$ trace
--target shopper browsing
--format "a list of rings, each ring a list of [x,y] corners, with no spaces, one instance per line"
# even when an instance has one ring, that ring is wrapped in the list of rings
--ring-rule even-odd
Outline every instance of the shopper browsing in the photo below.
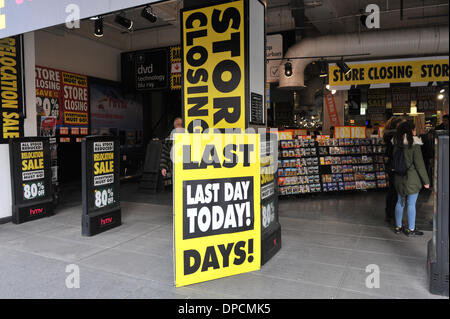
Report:
[[[423,186],[428,189],[430,182],[425,167],[420,146],[422,145],[421,139],[413,135],[414,126],[408,122],[401,122],[397,128],[393,141],[394,146],[392,163],[391,167],[395,175],[395,188],[398,194],[398,198],[395,210],[395,216],[396,224],[394,231],[399,234],[402,230],[408,236],[423,235],[423,232],[418,231],[415,226],[416,212],[416,203],[419,192]],[[407,209],[408,221],[408,229],[403,229],[402,222],[403,212],[406,205]]]
[[[393,145],[392,140],[395,135],[397,126],[403,121],[401,117],[391,117],[386,123],[385,128],[383,132],[383,138],[386,148],[385,155],[387,159],[387,163],[386,164],[389,182],[386,196],[385,217],[385,221],[389,223],[394,222],[395,211],[395,207],[397,203],[398,197],[397,192],[394,185],[394,179],[395,175],[390,169],[392,163],[393,151]]]

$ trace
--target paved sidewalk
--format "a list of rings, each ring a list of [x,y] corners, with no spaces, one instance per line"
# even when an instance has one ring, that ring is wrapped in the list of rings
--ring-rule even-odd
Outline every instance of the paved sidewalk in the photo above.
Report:
[[[130,202],[122,202],[123,225],[93,237],[81,237],[81,208],[80,204],[62,205],[55,216],[19,225],[9,223],[0,225],[0,298],[441,298],[428,292],[426,274],[426,245],[432,234],[428,230],[422,238],[408,238],[403,235],[396,235],[383,223],[379,205],[383,195],[378,193],[349,195],[343,195],[322,199],[280,200],[280,220],[282,227],[282,250],[259,271],[179,288],[173,287],[172,234],[172,208],[168,205]],[[364,271],[369,264],[377,264],[381,270],[380,289],[366,289],[365,281],[368,274]],[[65,270],[68,264],[80,265],[80,289],[67,289],[65,283],[67,274]]]

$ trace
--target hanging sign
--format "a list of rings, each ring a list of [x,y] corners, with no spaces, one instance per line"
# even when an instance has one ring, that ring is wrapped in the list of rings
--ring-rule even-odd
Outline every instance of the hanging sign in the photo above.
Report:
[[[386,90],[385,88],[382,88],[378,89],[369,89],[367,92],[367,114],[384,114],[386,110]]]
[[[275,34],[273,35],[267,35],[266,38],[266,78],[266,82],[279,82],[279,67],[281,62],[281,58],[283,58],[283,38],[281,34]]]
[[[417,95],[416,102],[417,112],[435,112],[437,109],[437,103],[436,99],[437,95],[437,91],[436,87],[430,86],[432,87],[417,87]]]
[[[449,58],[447,57],[422,58],[416,59],[404,59],[388,60],[370,61],[362,63],[360,62],[347,62],[347,64],[352,70],[345,76],[340,68],[335,64],[329,64],[329,83],[330,87],[339,86],[364,85],[370,84],[393,83],[425,82],[444,81],[449,81]]]
[[[361,113],[361,90],[359,89],[350,89],[348,92],[348,109],[349,115],[360,115]]]
[[[118,226],[121,225],[120,190],[120,146],[118,137],[106,136],[89,136],[82,139],[82,203],[83,207],[82,222],[82,236],[92,236]]]
[[[40,137],[25,137],[23,138],[13,139],[9,141],[12,191],[12,204],[13,208],[12,221],[17,224],[48,216],[53,214],[51,181],[52,179],[50,149],[48,138]]]
[[[64,116],[64,125],[87,126],[88,124],[88,105],[89,101],[88,96],[88,88],[87,77],[85,76],[67,72],[62,72],[62,92]]]
[[[36,110],[38,115],[48,117],[54,117],[58,120],[56,124],[60,131],[60,135],[69,134],[69,128],[78,128],[82,135],[87,135],[89,123],[89,109],[88,80],[87,76],[40,66],[35,66],[35,73],[36,95]]]
[[[0,39],[0,92],[1,96],[0,113],[0,143],[7,143],[9,139],[23,137],[24,124],[23,119],[24,115],[25,91],[24,81],[23,42],[23,35]]]
[[[180,90],[181,88],[181,75],[182,77],[181,68],[181,46],[173,46],[171,47],[170,48],[170,61],[171,65],[170,80],[170,89],[173,90]]]
[[[392,87],[391,90],[391,94],[392,112],[395,113],[408,113],[410,112],[411,100],[411,91],[410,87]]]
[[[347,138],[366,138],[366,128],[363,126],[336,126],[334,129],[334,138],[338,139]]]
[[[265,77],[264,34],[264,5],[258,1],[239,0],[230,2],[211,5],[193,9],[188,8],[181,10],[182,32],[183,68],[183,110],[185,126],[188,132],[203,131],[209,128],[225,129],[230,128],[246,129],[252,120],[250,112],[250,108],[253,103],[255,125],[264,120],[265,113],[264,92]]]
[[[259,269],[261,261],[260,168],[259,147],[259,134],[174,134],[174,237],[175,283],[177,287],[252,271]]]
[[[168,86],[168,56],[167,49],[158,49],[156,50],[148,50],[135,52],[135,79],[136,90],[141,91],[160,89],[166,89]]]
[[[60,108],[61,102],[61,72],[58,70],[36,66],[35,69],[36,102],[36,107],[37,115],[56,117],[58,125],[62,123]]]
[[[334,97],[334,95],[330,93],[324,95],[324,98],[328,113],[329,120],[330,126],[336,126],[340,124],[340,123],[337,111],[336,104]]]

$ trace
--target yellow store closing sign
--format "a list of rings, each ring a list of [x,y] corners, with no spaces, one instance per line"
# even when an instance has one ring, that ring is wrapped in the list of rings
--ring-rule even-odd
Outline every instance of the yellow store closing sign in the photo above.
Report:
[[[347,62],[352,71],[345,75],[336,64],[330,64],[329,69],[329,83],[330,87],[337,86],[362,85],[369,84],[423,82],[449,81],[449,57],[438,57],[434,58],[408,59],[371,61],[365,62]]]
[[[175,134],[174,152],[174,228],[175,285],[178,287],[256,270],[260,269],[261,255],[260,176],[259,136],[255,134]]]
[[[183,86],[185,127],[191,133],[201,125],[202,130],[213,127],[218,129],[235,128],[246,128],[246,106],[245,96],[246,86],[245,35],[244,1],[240,0],[196,9],[182,10]]]

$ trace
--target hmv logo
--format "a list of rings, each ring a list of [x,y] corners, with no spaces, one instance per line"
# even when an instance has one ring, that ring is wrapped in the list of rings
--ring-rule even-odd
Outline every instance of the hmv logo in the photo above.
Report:
[[[41,214],[45,211],[44,210],[43,208],[32,209],[30,207],[30,209],[29,215],[32,216]]]
[[[153,72],[153,64],[151,64],[148,66],[140,65],[137,71],[139,75],[152,74]]]
[[[109,224],[112,223],[112,219],[113,221],[112,217],[108,217],[110,218],[101,218],[100,221],[101,226],[104,226]]]

